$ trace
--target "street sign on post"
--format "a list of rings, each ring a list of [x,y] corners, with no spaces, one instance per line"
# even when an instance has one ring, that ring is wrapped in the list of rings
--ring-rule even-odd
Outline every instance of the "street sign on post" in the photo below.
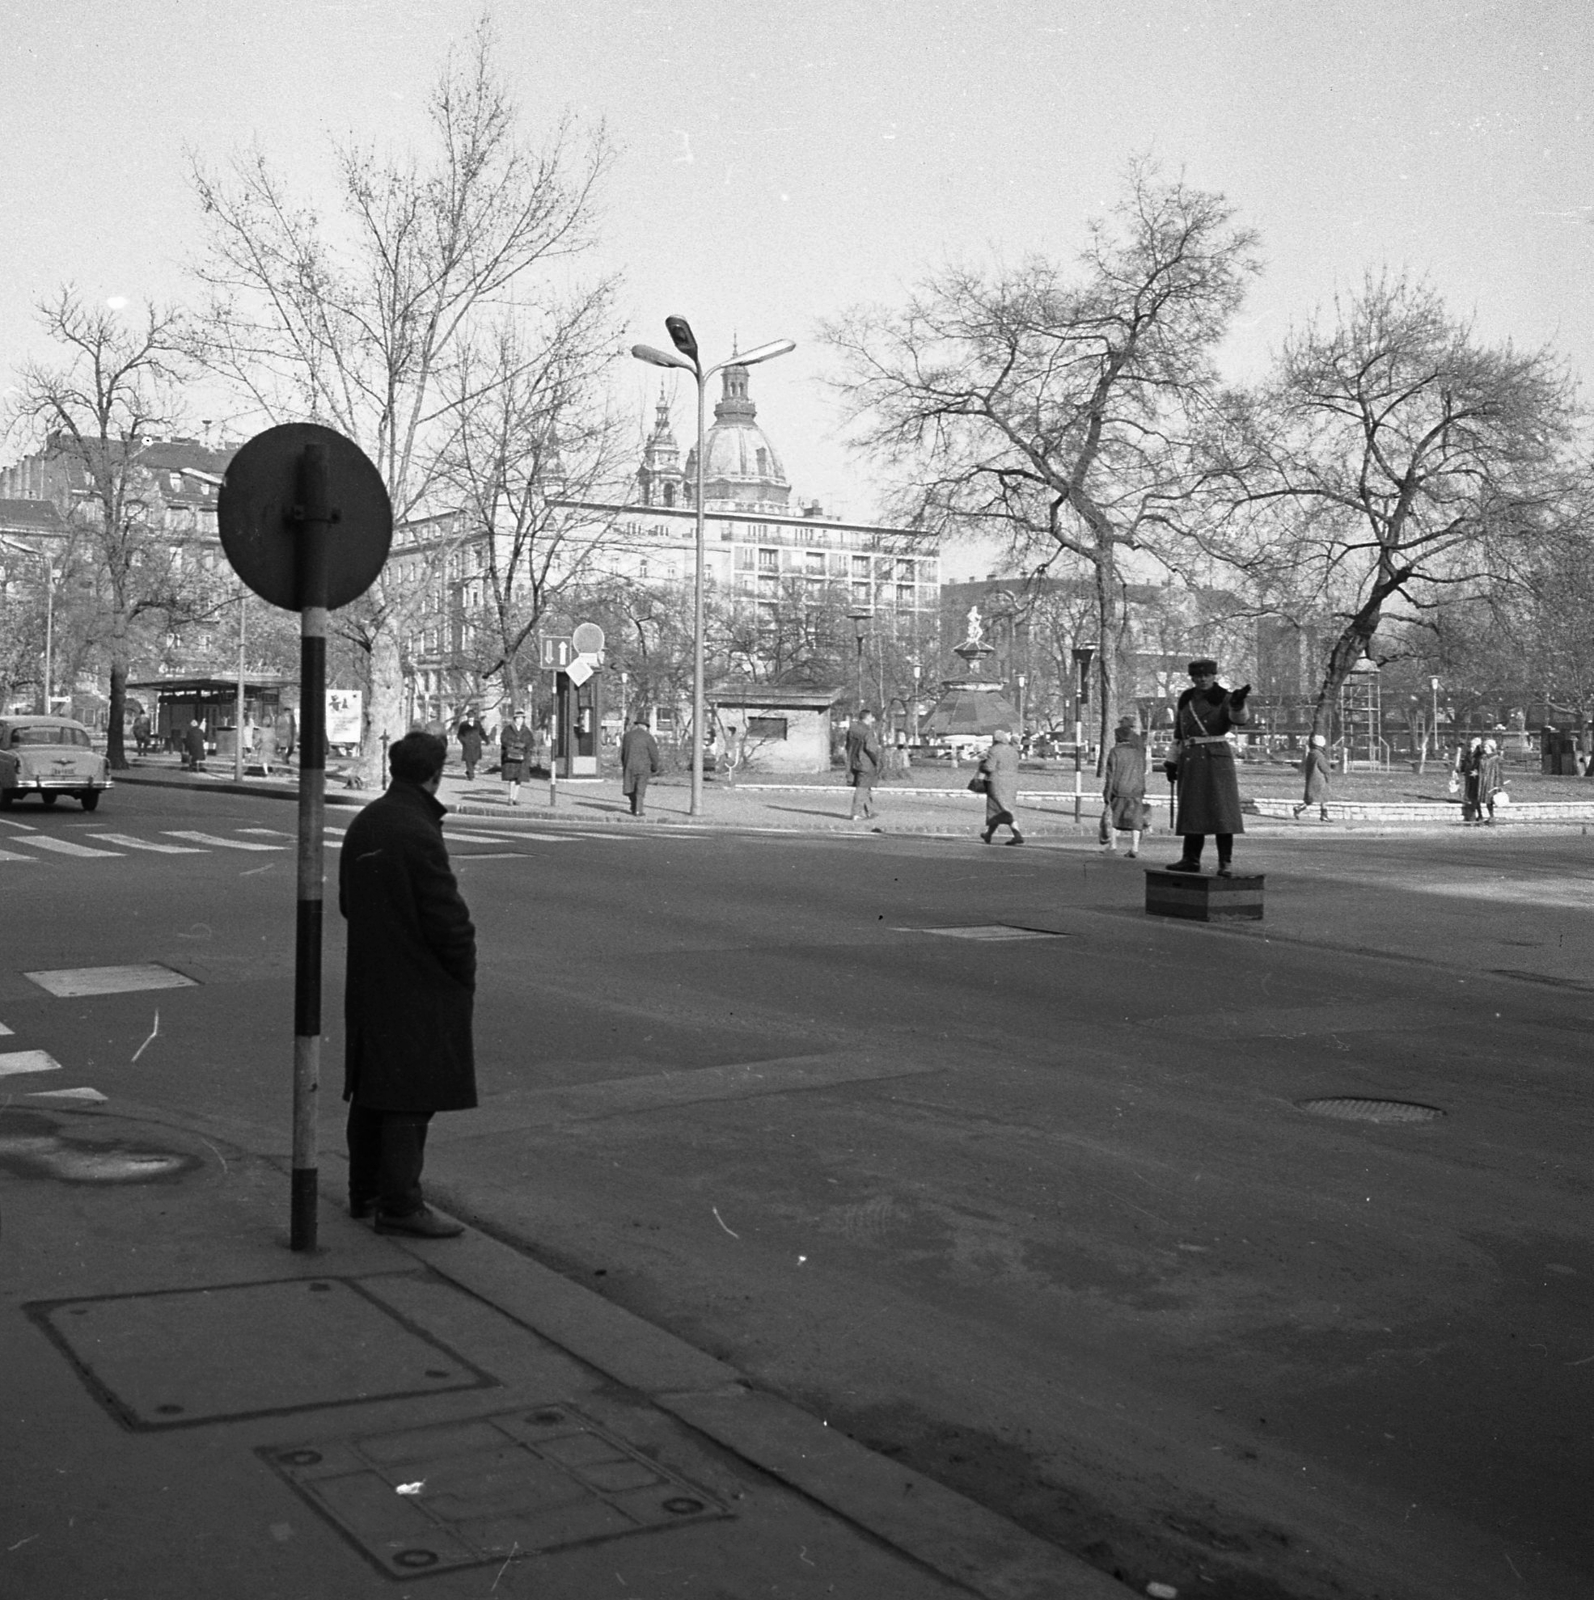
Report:
[[[576,654],[571,636],[542,636],[540,640],[540,668],[546,671],[562,671]]]
[[[324,862],[323,839],[326,728],[326,632],[328,612],[358,598],[382,571],[392,539],[391,503],[377,468],[351,440],[316,424],[285,424],[254,436],[231,460],[217,501],[221,546],[243,583],[273,605],[301,613],[299,818],[290,1247],[298,1252],[315,1249]]]

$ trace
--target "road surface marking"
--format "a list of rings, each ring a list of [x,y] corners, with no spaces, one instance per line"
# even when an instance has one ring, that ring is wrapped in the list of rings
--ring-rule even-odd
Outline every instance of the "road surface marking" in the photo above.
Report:
[[[0,861],[36,862],[37,858],[16,852],[0,850]]]
[[[24,832],[31,832],[36,831],[33,826],[8,818],[0,817],[0,825]]]
[[[125,834],[97,832],[89,836],[114,844],[120,845],[126,848],[158,853],[177,854],[200,853],[210,853],[205,850],[192,846],[182,846],[142,840]]]
[[[459,861],[487,859],[532,859],[529,853],[521,851],[499,852],[491,852],[476,851],[463,854],[456,854],[452,859]]]
[[[1061,937],[1067,936],[1047,930],[1026,928],[1002,924],[953,927],[896,928],[892,931],[914,932],[979,941],[1004,941]]]
[[[269,828],[258,827],[242,828],[235,831],[245,835],[285,839],[296,838],[295,834]]]
[[[0,1077],[56,1070],[60,1070],[60,1063],[42,1050],[34,1050],[0,1054]]]
[[[133,992],[181,987],[197,986],[196,981],[170,968],[157,964],[145,964],[24,972],[24,976],[56,997],[65,998]]]
[[[83,858],[100,857],[111,858],[119,856],[122,852],[96,849],[46,835],[39,835],[22,841],[37,848],[64,855]]]
[[[186,830],[162,830],[166,837],[184,839],[196,843],[245,851],[278,851],[285,847],[277,845],[268,845],[231,839],[198,831]]]
[[[91,1103],[102,1103],[108,1100],[106,1096],[93,1088],[84,1086],[71,1089],[27,1092],[27,1098],[44,1098]]]
[[[11,1036],[13,1032],[10,1028],[2,1023],[0,1023],[0,1036]]]

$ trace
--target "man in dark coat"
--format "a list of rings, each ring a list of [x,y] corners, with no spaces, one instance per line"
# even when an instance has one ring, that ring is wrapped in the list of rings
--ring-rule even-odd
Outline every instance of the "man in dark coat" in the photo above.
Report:
[[[456,735],[460,743],[467,781],[473,779],[476,767],[481,761],[485,738],[485,731],[476,708],[470,707],[456,728]]]
[[[445,812],[435,797],[447,750],[443,738],[415,731],[396,741],[388,751],[392,780],[385,794],[358,813],[345,836],[339,872],[339,906],[349,925],[345,1006],[346,1046],[344,1098],[350,1105],[347,1129],[351,1214],[375,1217],[376,1230],[442,1239],[463,1231],[425,1206],[420,1185],[427,1125],[435,1112],[473,1108],[477,1103],[471,1031],[476,961],[474,928],[448,860],[440,826]]]
[[[1217,663],[1209,658],[1188,663],[1192,686],[1181,695],[1175,721],[1175,755],[1164,767],[1178,783],[1178,807],[1175,831],[1184,837],[1181,860],[1169,866],[1170,871],[1198,873],[1206,833],[1216,837],[1219,876],[1232,876],[1233,835],[1244,831],[1233,750],[1226,737],[1231,728],[1248,724],[1251,718],[1245,704],[1251,685],[1230,692],[1219,685]]]
[[[639,817],[645,815],[645,796],[650,778],[661,771],[661,759],[658,745],[648,726],[647,713],[638,712],[632,725],[622,737],[620,751],[623,793],[629,797],[631,814]]]
[[[185,754],[183,765],[191,770],[203,770],[206,753],[206,741],[203,727],[196,718],[191,718],[182,738]]]
[[[849,726],[846,738],[846,758],[854,793],[849,820],[873,817],[872,790],[881,766],[882,750],[874,725],[874,713],[865,707]]]

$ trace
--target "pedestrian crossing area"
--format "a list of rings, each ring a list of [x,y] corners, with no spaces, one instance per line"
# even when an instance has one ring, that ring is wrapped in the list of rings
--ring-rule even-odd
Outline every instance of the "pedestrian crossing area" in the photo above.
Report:
[[[258,826],[197,828],[73,829],[70,836],[9,819],[0,822],[0,871],[29,864],[95,862],[156,857],[261,857],[297,854],[297,832]],[[483,858],[499,859],[531,853],[526,847],[570,843],[583,839],[612,839],[618,836],[595,832],[571,833],[525,830],[497,831],[456,824],[447,829],[446,838],[451,853],[458,859]],[[324,829],[323,845],[329,852],[340,848],[347,829],[343,823],[329,822]]]

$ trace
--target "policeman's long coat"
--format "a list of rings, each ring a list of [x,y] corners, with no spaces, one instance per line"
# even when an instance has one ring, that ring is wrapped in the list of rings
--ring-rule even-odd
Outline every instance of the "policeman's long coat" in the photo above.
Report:
[[[345,835],[339,870],[339,908],[349,924],[345,1004],[346,1044],[344,1097],[371,1109],[415,1113],[466,1109],[476,1105],[472,1028],[476,959],[474,927],[450,866],[442,835],[443,806],[416,784],[395,780],[386,793],[359,813]]]
[[[1244,832],[1234,754],[1228,742],[1201,742],[1202,737],[1216,738],[1252,720],[1248,707],[1233,705],[1229,692],[1215,685],[1209,690],[1187,689],[1179,699],[1175,730],[1178,746],[1178,806],[1175,832],[1180,835],[1237,834]]]

